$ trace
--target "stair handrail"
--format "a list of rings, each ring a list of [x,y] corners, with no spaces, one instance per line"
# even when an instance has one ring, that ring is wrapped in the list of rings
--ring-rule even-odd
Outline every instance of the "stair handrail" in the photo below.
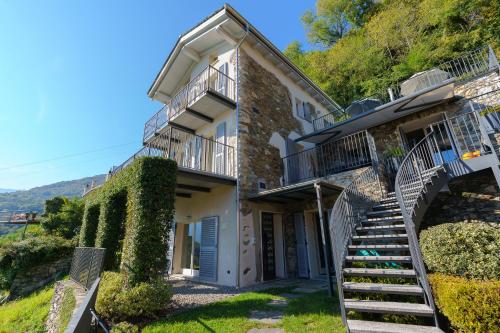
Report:
[[[413,267],[416,273],[417,279],[424,291],[426,304],[434,311],[434,317],[435,325],[438,326],[436,311],[431,289],[426,274],[425,266],[423,260],[417,236],[413,219],[415,207],[420,196],[426,193],[426,183],[440,170],[444,170],[444,160],[434,135],[434,131],[430,131],[426,136],[411,149],[403,160],[398,170],[395,181],[395,193],[402,212],[405,227],[408,238],[409,249],[411,254]]]
[[[344,260],[347,252],[347,247],[355,228],[361,224],[361,218],[366,215],[367,210],[382,198],[382,190],[377,171],[373,167],[369,167],[354,178],[352,182],[341,192],[334,205],[329,220],[329,229],[332,242],[332,250],[334,262],[342,319],[343,323],[347,328],[347,320],[344,302],[343,287],[343,276],[342,272]],[[367,205],[368,201],[372,205]]]

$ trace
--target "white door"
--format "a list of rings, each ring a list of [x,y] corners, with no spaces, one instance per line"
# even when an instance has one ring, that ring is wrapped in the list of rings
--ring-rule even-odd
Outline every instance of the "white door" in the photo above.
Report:
[[[227,155],[226,148],[226,123],[222,122],[217,126],[216,135],[216,139],[215,146],[216,144],[215,155],[216,153],[215,160],[215,172],[218,174],[226,174],[226,153]]]

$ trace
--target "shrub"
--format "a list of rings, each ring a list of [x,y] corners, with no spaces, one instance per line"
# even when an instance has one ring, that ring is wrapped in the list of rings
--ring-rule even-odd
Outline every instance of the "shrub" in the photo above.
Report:
[[[100,314],[114,322],[118,322],[131,319],[140,318],[149,318],[154,317],[157,312],[165,308],[168,302],[171,298],[171,292],[169,286],[164,279],[160,278],[149,283],[143,282],[131,287],[127,287],[124,274],[113,272],[105,272],[102,277],[98,293],[96,305],[96,309]]]
[[[0,247],[0,289],[5,289],[9,288],[11,283],[18,272],[28,269],[28,268],[56,260],[68,256],[72,255],[75,246],[74,242],[57,236],[46,235],[38,237],[26,239],[22,241],[6,244]]]
[[[44,230],[51,234],[55,234],[68,239],[72,238],[79,232],[79,228],[82,220],[84,205],[83,200],[78,198],[70,199],[63,197],[57,197],[51,200],[47,200],[45,205],[46,211],[42,218],[41,225]]]
[[[111,333],[139,333],[139,329],[138,326],[135,325],[127,322],[120,322],[112,327]]]
[[[433,292],[437,306],[442,313],[446,316],[457,331],[462,332],[479,332],[483,333],[492,332],[497,332],[500,325],[500,280],[481,281],[479,280],[471,280],[461,277],[450,276],[442,274],[429,274],[429,279]]]
[[[463,276],[469,278],[487,279],[500,278],[500,262],[499,258],[500,248],[500,229],[497,229],[485,223],[455,223],[451,224],[444,224],[430,228],[421,232],[420,237],[420,244],[424,260],[426,264],[431,271],[446,274]]]
[[[82,219],[82,223],[80,231],[79,245],[83,247],[92,247],[94,246],[100,211],[98,204],[89,203],[87,200],[86,202]]]

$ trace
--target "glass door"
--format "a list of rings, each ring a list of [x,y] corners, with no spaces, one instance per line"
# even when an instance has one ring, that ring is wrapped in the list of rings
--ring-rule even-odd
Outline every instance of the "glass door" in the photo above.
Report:
[[[182,245],[182,253],[181,260],[182,270],[184,275],[195,276],[199,276],[200,258],[201,230],[201,222],[197,222],[195,223],[185,224],[184,229]]]

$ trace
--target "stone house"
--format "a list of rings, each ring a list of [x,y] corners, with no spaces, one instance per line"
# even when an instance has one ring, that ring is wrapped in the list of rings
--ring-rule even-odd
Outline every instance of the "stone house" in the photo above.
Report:
[[[498,186],[500,182],[499,159],[500,128],[498,112],[500,80],[498,63],[492,49],[487,47],[472,51],[460,58],[414,76],[376,96],[355,101],[345,109],[337,104],[292,63],[264,36],[232,7],[226,5],[179,37],[148,92],[149,97],[165,105],[144,125],[144,146],[135,156],[162,156],[177,160],[178,166],[175,230],[171,233],[170,269],[172,273],[216,284],[243,287],[274,279],[287,278],[327,279],[334,271],[341,291],[347,244],[354,244],[351,231],[340,238],[334,224],[349,223],[340,201],[362,191],[359,184],[366,184],[365,197],[374,197],[372,205],[356,212],[358,218],[372,215],[376,218],[406,218],[403,230],[414,223],[416,230],[425,211],[417,211],[414,204],[419,202],[421,192],[427,192],[430,202],[439,191],[446,190],[448,180],[487,170]],[[425,273],[415,268],[418,276],[424,274],[420,292],[429,300],[425,286]],[[410,238],[410,264],[417,265]],[[404,194],[416,183],[423,185],[410,195]],[[127,165],[130,160],[111,170],[111,176]],[[411,209],[400,210],[400,203],[411,203]],[[346,302],[343,310],[359,310]],[[347,207],[351,215],[356,208],[351,201]],[[428,182],[440,186],[436,189],[428,189]],[[380,210],[369,213],[370,208],[378,204]],[[366,182],[369,177],[376,177],[375,183]]]

